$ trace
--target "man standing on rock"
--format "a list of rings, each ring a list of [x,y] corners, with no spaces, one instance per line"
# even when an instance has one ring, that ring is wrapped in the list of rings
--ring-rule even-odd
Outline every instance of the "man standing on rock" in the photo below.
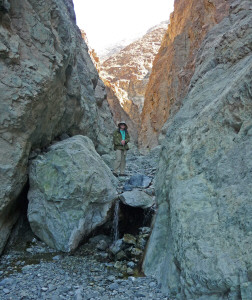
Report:
[[[122,121],[118,123],[118,129],[114,132],[113,137],[114,150],[116,151],[116,157],[114,166],[114,170],[113,174],[117,177],[118,177],[118,172],[120,169],[120,173],[119,176],[126,176],[125,171],[127,150],[129,150],[128,142],[130,141],[130,137],[128,132],[126,122]]]

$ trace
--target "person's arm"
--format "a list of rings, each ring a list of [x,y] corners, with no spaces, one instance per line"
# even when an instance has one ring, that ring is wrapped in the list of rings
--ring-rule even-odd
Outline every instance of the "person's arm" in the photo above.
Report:
[[[120,146],[121,144],[121,139],[117,133],[116,131],[113,136],[113,142],[115,146]]]
[[[129,132],[126,133],[125,141],[126,145],[129,141],[130,143],[130,137],[128,133]]]

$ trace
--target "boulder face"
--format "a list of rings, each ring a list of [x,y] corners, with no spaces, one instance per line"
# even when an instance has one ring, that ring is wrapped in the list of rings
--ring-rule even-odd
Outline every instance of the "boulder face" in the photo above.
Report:
[[[134,189],[133,191],[126,191],[120,195],[120,200],[126,205],[133,207],[139,207],[143,209],[149,208],[153,206],[155,202],[153,197],[149,195],[143,191]]]
[[[102,154],[109,152],[112,148],[110,133],[114,126],[108,106],[104,85],[99,79],[98,74],[90,58],[87,47],[76,24],[72,0],[52,0],[40,1],[28,0],[20,1],[0,1],[0,60],[1,78],[0,82],[1,98],[0,107],[1,111],[0,126],[0,254],[9,235],[11,228],[17,217],[16,200],[27,180],[27,171],[28,157],[31,149],[47,147],[53,139],[63,133],[71,135],[80,134],[86,135],[92,139],[98,151]]]
[[[78,245],[81,239],[86,236],[99,225],[102,225],[107,219],[109,210],[113,202],[117,195],[116,188],[116,180],[112,173],[96,151],[92,142],[88,137],[77,135],[73,137],[57,143],[48,148],[48,152],[39,156],[31,162],[29,174],[30,182],[30,189],[28,193],[28,219],[32,229],[35,234],[48,245],[59,250],[67,252],[75,249]]]
[[[252,1],[232,1],[230,15],[210,31],[204,40],[196,58],[196,70],[189,87],[189,92],[183,101],[183,105],[173,119],[169,122],[166,136],[163,143],[157,176],[155,180],[158,210],[154,227],[149,243],[143,266],[145,273],[155,275],[162,284],[163,289],[169,289],[172,294],[176,294],[178,299],[250,299],[252,266],[251,256],[252,250],[252,204],[251,200],[252,182],[252,63]]]
[[[181,106],[181,101],[188,91],[188,87],[195,70],[195,59],[198,50],[204,38],[209,30],[223,19],[228,13],[229,1],[217,0],[208,1],[202,0],[194,0],[190,1],[184,0],[176,0],[174,4],[174,11],[170,17],[170,23],[167,30],[158,53],[154,59],[152,71],[146,88],[144,105],[141,117],[141,127],[139,133],[139,147],[144,148],[153,148],[158,144],[158,140],[161,130],[167,119],[175,114]]]

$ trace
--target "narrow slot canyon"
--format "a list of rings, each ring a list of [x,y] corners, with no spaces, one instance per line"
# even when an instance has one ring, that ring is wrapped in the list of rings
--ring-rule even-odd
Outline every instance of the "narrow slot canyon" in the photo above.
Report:
[[[92,2],[77,0],[0,0],[0,245],[0,300],[138,300],[252,300],[252,294],[252,171],[252,2],[248,0],[183,0],[129,1],[123,5],[115,0]]]

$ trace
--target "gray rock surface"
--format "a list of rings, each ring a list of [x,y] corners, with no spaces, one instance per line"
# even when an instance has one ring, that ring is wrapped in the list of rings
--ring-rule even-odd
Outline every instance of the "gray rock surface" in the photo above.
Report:
[[[154,197],[153,197],[149,195],[143,191],[134,189],[135,190],[123,192],[120,196],[120,200],[126,205],[134,207],[139,207],[144,209],[149,208],[155,204]]]
[[[39,156],[31,162],[29,174],[30,182],[30,189],[28,193],[29,204],[28,207],[28,219],[32,229],[35,234],[48,245],[58,250],[68,252],[75,249],[78,245],[82,238],[86,236],[99,225],[103,224],[107,219],[109,210],[113,202],[117,195],[116,190],[116,186],[117,182],[111,171],[96,152],[92,142],[88,137],[78,135],[55,144],[50,147],[48,152]]]
[[[133,189],[134,188],[146,188],[151,184],[152,180],[152,178],[143,174],[135,174],[130,177],[130,179],[125,183],[125,187],[127,191],[127,188]]]
[[[33,0],[15,1],[0,1],[0,88],[1,92],[0,107],[1,112],[0,121],[0,253],[1,253],[11,229],[17,218],[18,211],[16,207],[17,199],[27,180],[27,166],[29,153],[35,149],[41,149],[47,146],[57,137],[64,133],[71,135],[80,134],[90,136],[100,154],[109,153],[112,148],[110,133],[113,129],[113,122],[105,96],[105,89],[89,56],[87,47],[76,24],[72,0],[55,0],[37,1]]]
[[[252,184],[252,40],[252,1],[233,1],[230,16],[226,18],[209,32],[198,53],[196,70],[191,82],[189,92],[176,116],[166,124],[167,133],[163,142],[158,171],[155,181],[158,210],[154,227],[148,246],[144,262],[144,270],[147,275],[155,275],[164,289],[168,290],[179,299],[205,299],[209,300],[226,299],[250,299],[245,295],[251,295],[252,233],[252,204],[251,200]]]

